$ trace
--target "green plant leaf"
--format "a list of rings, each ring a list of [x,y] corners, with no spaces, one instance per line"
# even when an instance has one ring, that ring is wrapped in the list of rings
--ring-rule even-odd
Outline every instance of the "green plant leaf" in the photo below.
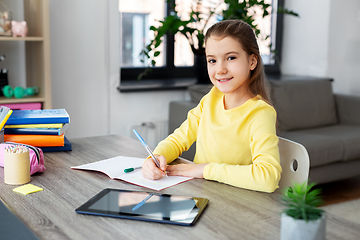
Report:
[[[279,7],[277,11],[278,13],[287,14],[294,16],[299,17],[299,14],[290,10],[286,9],[282,7]]]
[[[287,208],[283,212],[295,219],[302,219],[306,221],[313,220],[317,219],[321,217],[323,213],[322,209],[317,208],[322,202],[320,194],[322,189],[314,188],[315,183],[308,184],[305,182],[301,184],[294,183],[292,187],[286,188],[282,196],[283,205]]]
[[[154,54],[154,58],[155,57],[159,56],[161,52],[160,51],[156,51]]]
[[[155,49],[159,47],[161,44],[162,42],[159,38],[156,42],[155,40],[154,49]]]

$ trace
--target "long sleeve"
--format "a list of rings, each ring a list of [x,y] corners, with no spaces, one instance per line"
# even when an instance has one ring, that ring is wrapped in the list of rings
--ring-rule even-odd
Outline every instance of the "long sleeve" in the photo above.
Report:
[[[223,94],[214,87],[200,102],[198,106],[189,112],[187,120],[172,134],[158,145],[154,152],[165,156],[168,162],[171,162],[190,147],[192,143],[196,141],[196,152],[194,160],[195,163],[208,163],[204,169],[203,174],[205,179],[218,181],[224,183],[243,188],[267,192],[273,192],[278,186],[282,170],[280,164],[278,145],[278,138],[276,135],[276,113],[273,107],[265,102],[258,96],[249,100],[241,106],[228,110],[224,110],[223,99]]]
[[[188,150],[191,146],[196,140],[202,108],[202,100],[196,107],[188,112],[187,119],[183,122],[179,128],[178,128],[170,135],[164,140],[160,142],[154,151],[154,154],[162,155],[166,157],[168,164],[174,160],[181,155],[182,152]]]

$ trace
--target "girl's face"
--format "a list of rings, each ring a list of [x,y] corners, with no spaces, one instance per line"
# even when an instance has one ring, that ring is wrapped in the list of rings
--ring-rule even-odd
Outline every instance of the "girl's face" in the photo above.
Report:
[[[206,43],[206,55],[208,71],[209,76],[213,84],[222,92],[226,95],[231,94],[248,94],[247,83],[250,77],[250,71],[256,68],[257,62],[255,55],[248,55],[243,49],[241,44],[232,37],[209,37]]]

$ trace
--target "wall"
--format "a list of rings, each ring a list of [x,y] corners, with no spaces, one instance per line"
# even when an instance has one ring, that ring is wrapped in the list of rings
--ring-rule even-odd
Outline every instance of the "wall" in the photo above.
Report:
[[[334,87],[337,92],[360,96],[360,14],[360,1],[356,0],[339,1],[333,0],[331,1],[330,22],[330,33],[328,38],[329,40],[329,57],[327,74],[335,78]]]
[[[355,95],[360,95],[360,70],[359,66],[360,58],[360,30],[359,26],[360,16],[360,1],[356,0],[339,1],[335,0],[316,0],[318,1],[306,0],[299,1],[293,0],[286,0],[284,6],[300,14],[300,18],[289,16],[285,16],[284,23],[284,27],[282,65],[282,73],[287,74],[314,76],[325,76],[334,78],[333,88],[334,92]]]
[[[173,100],[183,100],[188,98],[188,93],[184,90],[135,93],[121,93],[116,89],[119,84],[120,49],[119,42],[120,30],[117,0],[64,0],[60,1],[50,0],[51,52],[52,84],[53,108],[66,108],[71,117],[70,127],[66,134],[68,138],[93,136],[111,134],[122,134],[131,136],[129,126],[148,121],[168,120],[168,103]]]
[[[306,0],[299,1],[289,0],[285,2],[285,7],[298,13],[300,17],[285,15],[284,20],[283,49],[281,72],[285,74],[290,74],[312,76],[322,76],[326,75],[327,69],[328,47],[329,23],[330,5],[328,4],[329,0],[320,0],[316,1]]]
[[[106,26],[108,21],[106,16],[107,8],[106,1],[66,0],[59,1],[50,0],[50,21],[52,88],[52,92],[53,108],[65,108],[70,115],[71,119],[70,127],[66,134],[69,138],[74,137],[80,137],[96,135],[103,135],[109,133],[108,119],[109,111],[108,107],[109,103],[108,98],[108,44],[106,40],[108,33]]]

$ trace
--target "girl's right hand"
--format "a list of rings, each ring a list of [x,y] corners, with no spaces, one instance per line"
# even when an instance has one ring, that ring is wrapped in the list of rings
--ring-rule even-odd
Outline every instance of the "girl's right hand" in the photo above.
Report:
[[[142,173],[143,177],[148,179],[155,180],[161,179],[162,177],[166,176],[166,172],[165,174],[167,163],[166,159],[164,156],[156,155],[155,156],[158,160],[160,163],[160,168],[158,168],[155,164],[154,160],[150,157],[148,157],[145,161],[142,166]]]

